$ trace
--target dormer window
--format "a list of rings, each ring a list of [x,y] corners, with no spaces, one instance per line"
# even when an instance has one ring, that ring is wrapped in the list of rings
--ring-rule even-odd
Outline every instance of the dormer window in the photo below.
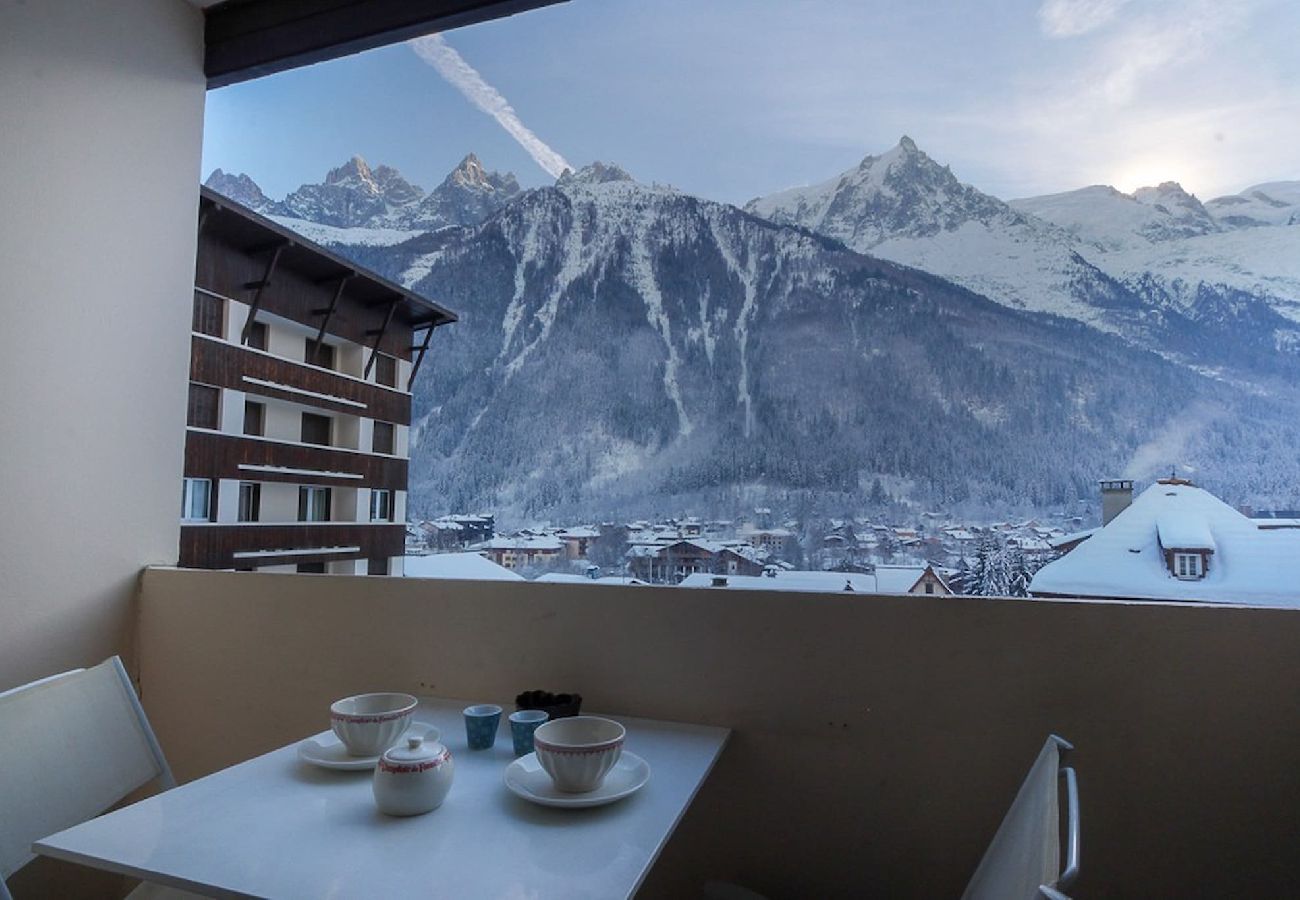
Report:
[[[1193,580],[1199,579],[1204,576],[1203,555],[1198,553],[1174,553],[1174,574],[1178,579]]]

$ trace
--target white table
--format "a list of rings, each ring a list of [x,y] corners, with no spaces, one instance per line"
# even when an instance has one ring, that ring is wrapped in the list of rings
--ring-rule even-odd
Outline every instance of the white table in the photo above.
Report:
[[[626,749],[645,759],[651,767],[651,780],[633,796],[606,806],[587,809],[557,809],[538,806],[510,793],[503,782],[504,769],[514,758],[505,716],[494,749],[473,752],[467,748],[459,701],[423,700],[415,719],[437,725],[456,762],[455,780],[445,804],[429,815],[396,819],[377,812],[371,791],[371,772],[328,771],[300,762],[293,744],[43,839],[33,846],[41,854],[210,895],[285,898],[539,898],[613,898],[633,894],[713,765],[730,733],[727,729],[615,717],[627,727]]]

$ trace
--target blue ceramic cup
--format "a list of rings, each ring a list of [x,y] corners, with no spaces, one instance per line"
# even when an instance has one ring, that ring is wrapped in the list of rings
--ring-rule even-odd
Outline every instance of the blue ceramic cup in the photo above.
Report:
[[[534,751],[533,732],[542,724],[547,721],[549,717],[547,712],[542,710],[520,710],[510,715],[509,720],[511,729],[514,753],[517,757],[525,755]]]
[[[464,715],[468,747],[472,750],[481,750],[490,748],[494,745],[503,707],[491,704],[477,704],[464,709]]]

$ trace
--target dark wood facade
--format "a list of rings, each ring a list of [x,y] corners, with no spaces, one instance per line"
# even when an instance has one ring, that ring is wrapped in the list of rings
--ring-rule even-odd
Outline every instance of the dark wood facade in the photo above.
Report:
[[[305,484],[339,487],[407,490],[408,462],[405,458],[383,456],[339,448],[301,445],[261,438],[205,431],[192,430],[187,434],[185,468],[185,477]],[[291,471],[276,472],[277,468]]]
[[[204,565],[194,567],[227,569],[260,566],[323,562],[351,559],[385,559],[404,554],[405,526],[397,524],[329,523],[298,523],[294,524],[242,525],[237,527],[213,524],[188,524],[181,527],[181,559],[202,560]],[[358,551],[339,553],[331,549],[358,546]],[[257,553],[257,556],[236,557],[235,553]],[[274,554],[277,550],[294,552]],[[318,549],[318,553],[304,552]]]
[[[297,403],[307,402],[316,407],[338,413],[363,416],[385,422],[406,425],[410,423],[410,395],[333,372],[194,334],[192,341],[190,380],[196,383],[231,389]],[[282,387],[278,388],[258,382],[271,382]]]

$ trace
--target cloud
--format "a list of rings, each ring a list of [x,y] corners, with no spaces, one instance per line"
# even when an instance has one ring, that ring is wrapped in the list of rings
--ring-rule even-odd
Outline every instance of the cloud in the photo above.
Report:
[[[1043,32],[1051,37],[1061,38],[1079,36],[1095,30],[1109,23],[1130,0],[1044,0],[1038,11],[1038,18]]]
[[[414,52],[479,109],[491,116],[510,134],[541,168],[553,177],[557,177],[571,167],[564,157],[548,145],[524,125],[508,101],[494,88],[439,35],[431,35],[409,41]]]

